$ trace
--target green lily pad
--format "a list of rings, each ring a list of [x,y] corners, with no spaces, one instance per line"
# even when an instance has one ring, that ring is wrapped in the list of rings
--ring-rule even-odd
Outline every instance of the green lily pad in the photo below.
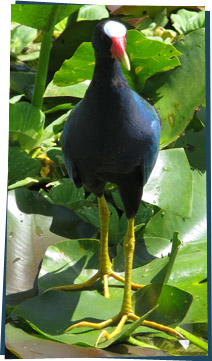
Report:
[[[180,289],[169,285],[165,285],[154,283],[148,285],[137,291],[133,295],[133,301],[135,313],[139,316],[145,313],[145,309],[153,308],[155,305],[159,305],[146,319],[149,321],[153,321],[164,325],[168,325],[174,327],[182,321],[186,314],[191,304],[192,300],[192,296],[188,293]]]
[[[147,202],[157,205],[162,209],[186,218],[191,218],[192,200],[192,175],[188,161],[186,157],[184,149],[170,149],[168,150],[159,151],[159,155],[155,166],[146,185],[145,185],[142,199]]]
[[[65,59],[70,59],[74,54],[76,50],[82,42],[90,42],[92,37],[93,30],[99,21],[97,20],[85,20],[79,21],[72,22],[54,42],[51,49],[50,56],[49,65],[49,69],[53,74],[60,69]]]
[[[70,344],[79,344],[83,345],[94,346],[100,331],[90,329],[86,327],[73,329],[71,331],[65,332],[66,328],[75,323],[84,320],[95,322],[108,319],[119,313],[121,305],[121,297],[108,299],[100,295],[95,291],[74,292],[54,291],[49,291],[39,296],[25,301],[15,308],[11,315],[12,318],[20,318],[25,320],[38,332],[51,339]],[[168,317],[167,322],[168,324],[176,322],[182,319],[186,312],[185,301],[187,296],[187,303],[189,306],[190,294],[170,286],[165,286],[170,292],[165,292],[166,300],[166,307],[169,306],[170,315],[163,317]],[[130,337],[127,323],[123,328],[123,336]],[[139,328],[135,331],[133,328],[140,325],[136,323],[131,330],[133,332],[139,332]],[[110,332],[115,328],[111,326],[106,329]],[[162,315],[158,312],[156,317],[162,319]],[[108,343],[102,343],[100,347],[106,347]],[[141,307],[147,307],[143,303]],[[172,295],[174,291],[175,299]],[[146,302],[151,302],[147,298]],[[169,303],[173,300],[172,304]]]
[[[90,225],[83,222],[70,210],[64,207],[55,205],[49,202],[39,194],[24,188],[20,188],[13,191],[8,191],[7,229],[7,298],[9,304],[16,304],[30,296],[35,295],[37,291],[37,276],[39,271],[40,263],[48,246],[68,238],[75,238],[90,237],[96,233],[96,229]]]
[[[83,187],[79,188],[79,189],[75,187],[73,183],[69,180],[71,179],[64,178],[54,184],[54,185],[48,193],[48,199],[52,199],[50,200],[55,204],[63,205],[67,207],[72,210],[76,210],[89,202],[85,200],[85,193]]]
[[[58,22],[67,16],[76,11],[82,6],[80,5],[58,5],[24,4],[12,4],[11,9],[11,20],[22,24],[28,26],[38,29],[48,31],[50,27]]]
[[[157,75],[148,80],[147,81],[143,92],[151,99],[160,117],[162,123],[160,144],[162,148],[174,141],[180,136],[192,118],[195,111],[205,99],[205,29],[198,29],[186,35],[174,44],[175,48],[183,54],[180,58],[181,66],[168,72]]]
[[[23,25],[18,25],[18,26],[14,28],[11,32],[11,37],[10,50],[12,54],[16,55],[20,53],[27,45],[29,43],[36,37],[37,33],[36,29],[31,28]]]
[[[100,20],[106,18],[108,18],[109,14],[108,11],[104,5],[85,5],[80,8],[78,12],[78,21],[81,20]]]
[[[60,242],[49,247],[46,252],[42,262],[38,283],[40,292],[42,292],[50,287],[77,284],[86,281],[96,273],[99,265],[98,259],[99,241],[92,239],[80,239],[76,240]]]
[[[78,84],[71,85],[69,86],[59,87],[53,84],[53,82],[50,82],[48,85],[44,94],[44,97],[52,97],[67,96],[72,97],[83,98],[88,87],[89,83],[88,81],[85,81]]]
[[[79,46],[71,59],[65,60],[60,70],[55,73],[53,81],[54,85],[65,87],[63,86],[73,85],[77,83],[80,83],[84,81],[92,79],[93,71],[95,63],[94,52],[92,46],[90,42],[84,42]]]
[[[205,26],[205,12],[203,11],[199,12],[191,11],[185,9],[181,9],[175,14],[171,14],[170,18],[173,24],[173,27],[177,30],[179,34],[185,34],[198,29],[200,28],[204,28]]]
[[[196,170],[193,173],[194,184],[193,203],[191,219],[186,219],[161,211],[157,213],[147,225],[143,234],[146,246],[149,253],[157,257],[166,256],[170,250],[170,240],[173,231],[177,230],[183,244],[180,248],[174,264],[169,283],[189,292],[193,295],[194,299],[191,307],[185,319],[188,322],[206,322],[207,318],[207,285],[204,281],[207,276],[207,246],[206,200],[206,192],[205,175],[200,175]]]
[[[132,69],[130,73],[124,69],[124,74],[130,85],[139,93],[143,90],[144,85],[147,79],[157,73],[161,72],[165,72],[176,67],[180,65],[180,61],[177,57],[183,54],[170,44],[166,44],[160,41],[150,39],[146,38],[143,34],[138,31],[134,30],[129,30],[127,34],[127,52],[129,56]]]
[[[43,130],[45,117],[41,110],[35,106],[29,103],[25,102],[19,102],[14,104],[10,104],[10,111],[9,128],[10,142],[15,143],[13,142],[18,142],[21,148],[27,151],[31,150],[37,145],[38,145],[41,138],[43,134]]]
[[[28,178],[33,177],[39,174],[41,169],[41,164],[39,160],[33,159],[23,150],[22,151],[19,147],[15,147],[11,146],[9,148],[8,179],[8,183],[9,185],[13,185],[15,183],[28,177]]]

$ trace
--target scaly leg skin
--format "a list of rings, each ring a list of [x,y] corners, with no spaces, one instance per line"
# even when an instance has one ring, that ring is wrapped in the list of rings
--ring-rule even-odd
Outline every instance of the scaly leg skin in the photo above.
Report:
[[[135,245],[134,224],[134,218],[130,218],[128,222],[128,227],[124,242],[125,269],[125,278],[124,293],[122,305],[120,313],[112,318],[101,322],[97,323],[82,321],[69,327],[66,331],[69,331],[74,328],[85,327],[90,327],[96,329],[101,329],[118,322],[118,324],[115,328],[113,332],[109,334],[107,330],[103,329],[98,338],[96,342],[96,346],[102,338],[110,339],[119,333],[122,329],[127,320],[137,321],[139,318],[132,310],[131,284],[132,269],[134,249]],[[172,334],[181,338],[184,337],[179,333],[173,329],[153,322],[144,320],[142,324],[146,326],[161,330]]]
[[[104,296],[108,298],[110,297],[109,289],[108,284],[108,278],[111,277],[125,284],[125,279],[117,274],[112,270],[112,265],[109,257],[108,248],[108,231],[110,211],[109,211],[104,195],[101,197],[97,197],[98,201],[100,222],[101,227],[100,234],[100,262],[99,269],[95,275],[88,280],[82,283],[70,285],[58,286],[49,288],[48,290],[60,290],[69,291],[82,289],[90,286],[95,283],[98,279],[102,278],[103,280]],[[143,287],[145,286],[137,284],[131,282],[131,288],[136,290]]]

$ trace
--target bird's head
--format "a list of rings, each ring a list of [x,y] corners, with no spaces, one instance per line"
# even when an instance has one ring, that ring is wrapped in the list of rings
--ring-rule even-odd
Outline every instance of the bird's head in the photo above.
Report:
[[[92,40],[92,44],[96,54],[101,57],[109,58],[113,58],[119,61],[128,70],[130,70],[130,64],[128,56],[126,52],[126,36],[127,30],[125,26],[121,23],[117,21],[111,20],[106,20],[108,21],[103,21],[98,24],[95,29],[93,35]]]

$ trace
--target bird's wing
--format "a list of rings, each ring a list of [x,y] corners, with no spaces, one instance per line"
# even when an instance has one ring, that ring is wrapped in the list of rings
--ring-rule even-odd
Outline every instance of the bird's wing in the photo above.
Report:
[[[82,186],[82,182],[78,173],[75,163],[70,154],[71,153],[67,153],[65,149],[66,148],[65,143],[66,145],[68,138],[70,116],[69,119],[66,123],[63,131],[62,142],[62,144],[63,154],[67,170],[69,176],[73,182],[77,187],[81,187]]]
[[[158,155],[160,138],[160,120],[158,115],[154,107],[144,99],[139,96],[138,94],[133,91],[134,97],[137,103],[141,108],[141,114],[143,112],[146,123],[148,127],[148,136],[149,138],[148,147],[145,148],[145,154],[140,165],[143,179],[143,185],[145,185],[154,167]]]

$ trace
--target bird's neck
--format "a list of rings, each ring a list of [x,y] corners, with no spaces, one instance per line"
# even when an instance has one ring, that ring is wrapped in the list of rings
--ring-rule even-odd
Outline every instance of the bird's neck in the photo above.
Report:
[[[93,85],[102,86],[100,85],[107,86],[113,86],[113,84],[122,83],[127,83],[125,78],[122,72],[122,70],[119,62],[112,58],[107,58],[109,59],[98,57],[97,56],[92,80]]]

